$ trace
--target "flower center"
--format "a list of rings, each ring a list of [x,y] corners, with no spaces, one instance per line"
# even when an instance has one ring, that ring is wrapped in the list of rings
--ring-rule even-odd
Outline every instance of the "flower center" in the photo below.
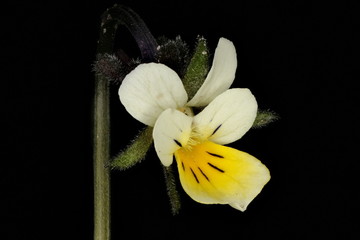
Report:
[[[207,139],[204,139],[203,134],[202,134],[198,131],[196,127],[193,127],[186,145],[184,147],[183,145],[183,150],[188,151],[192,151],[194,147],[204,142]]]

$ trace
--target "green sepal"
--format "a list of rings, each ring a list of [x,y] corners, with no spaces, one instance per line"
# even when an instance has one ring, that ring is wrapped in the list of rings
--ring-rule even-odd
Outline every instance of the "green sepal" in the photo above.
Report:
[[[188,95],[188,99],[192,99],[196,93],[203,83],[209,70],[209,53],[206,39],[202,37],[198,37],[198,41],[193,55],[187,68],[183,79],[183,83],[186,91]]]
[[[133,166],[141,161],[145,158],[146,154],[152,143],[153,142],[152,133],[153,128],[152,127],[148,127],[141,131],[140,133],[132,142],[126,149],[121,152],[115,157],[111,160],[110,167],[114,169],[125,170]]]
[[[274,112],[270,110],[258,110],[258,112],[255,120],[253,124],[252,128],[260,128],[265,126],[279,119],[279,116]]]
[[[181,206],[180,196],[176,188],[176,184],[175,177],[174,175],[172,166],[167,167],[163,166],[164,174],[166,183],[167,191],[170,202],[170,204],[172,212],[173,215],[177,215],[179,213]]]

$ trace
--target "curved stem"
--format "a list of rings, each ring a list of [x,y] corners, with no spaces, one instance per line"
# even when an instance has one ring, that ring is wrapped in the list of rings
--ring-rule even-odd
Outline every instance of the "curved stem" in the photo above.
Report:
[[[95,77],[94,98],[93,127],[93,136],[94,186],[94,240],[109,240],[111,236],[110,231],[110,170],[107,166],[110,158],[110,130],[109,87],[108,80],[103,76],[96,74]],[[97,58],[102,54],[113,52],[115,33],[117,28],[117,24],[112,24],[112,20],[106,11],[102,18],[99,39],[97,49]]]
[[[115,4],[114,6],[106,11],[103,16],[103,21],[102,28],[106,31],[109,29],[104,25],[113,26],[122,25],[126,27],[129,31],[137,43],[140,51],[142,60],[145,62],[149,62],[154,60],[157,50],[158,44],[145,23],[140,16],[131,9],[125,6]]]
[[[110,152],[110,133],[109,84],[107,79],[99,74],[95,76],[94,96],[93,129],[93,138],[94,182],[94,240],[110,240],[110,170],[109,166]],[[111,54],[113,52],[115,35],[117,29],[120,24],[126,26],[135,39],[139,47],[144,61],[150,61],[154,59],[157,45],[155,40],[141,18],[134,12],[125,6],[115,5],[103,14],[101,23],[100,34],[97,50],[97,57],[107,53]]]

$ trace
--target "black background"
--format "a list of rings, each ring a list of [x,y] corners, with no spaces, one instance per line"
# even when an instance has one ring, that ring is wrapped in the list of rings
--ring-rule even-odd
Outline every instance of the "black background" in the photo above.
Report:
[[[14,1],[2,5],[1,37],[3,41],[1,55],[2,106],[3,134],[6,142],[2,144],[0,173],[1,199],[1,239],[92,239],[93,209],[91,127],[91,110],[93,78],[92,66],[95,56],[101,13],[116,2],[132,7],[144,20],[155,37],[164,35],[170,38],[180,35],[192,47],[197,35],[205,36],[213,53],[219,37],[226,37],[235,43],[238,56],[238,65],[234,87],[249,87],[256,97],[260,108],[273,110],[280,115],[281,119],[265,128],[252,130],[232,146],[256,156],[270,169],[272,179],[244,213],[225,205],[204,205],[194,202],[179,188],[183,203],[180,215],[172,216],[167,198],[161,165],[153,149],[142,163],[125,172],[112,171],[112,239],[219,239],[317,239],[359,239],[358,220],[359,201],[357,167],[358,156],[351,153],[357,148],[354,128],[358,125],[355,97],[357,87],[355,76],[355,25],[356,17],[353,5],[343,1],[336,3],[307,3],[300,1],[242,1],[230,3],[224,1],[203,3],[192,1],[93,1],[24,2]],[[118,100],[116,87],[112,87],[112,146],[112,155],[122,150],[143,126],[128,115]],[[120,45],[136,56],[136,46],[125,29],[121,29]]]

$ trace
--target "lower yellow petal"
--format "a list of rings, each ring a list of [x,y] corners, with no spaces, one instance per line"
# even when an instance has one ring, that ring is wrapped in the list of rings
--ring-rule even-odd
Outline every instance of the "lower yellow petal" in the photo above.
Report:
[[[181,148],[175,152],[176,159],[181,183],[186,193],[193,199],[198,202],[206,204],[228,204],[237,209],[243,211],[247,208],[248,204],[259,194],[263,187],[270,179],[270,174],[268,169],[256,158],[244,152],[207,141],[188,148]]]

